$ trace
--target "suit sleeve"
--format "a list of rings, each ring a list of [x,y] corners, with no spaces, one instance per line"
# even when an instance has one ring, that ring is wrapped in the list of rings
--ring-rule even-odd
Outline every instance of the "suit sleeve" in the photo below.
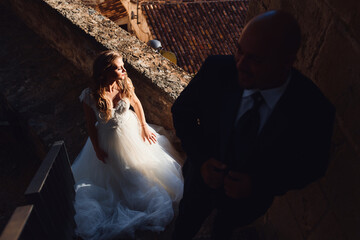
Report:
[[[207,60],[205,63],[183,91],[174,103],[172,107],[172,111],[173,121],[176,132],[176,134],[181,141],[183,149],[186,152],[188,160],[199,166],[207,159],[208,151],[205,151],[205,145],[202,130],[200,123],[201,113],[201,100],[203,96],[202,85],[205,80],[205,74],[207,66]]]

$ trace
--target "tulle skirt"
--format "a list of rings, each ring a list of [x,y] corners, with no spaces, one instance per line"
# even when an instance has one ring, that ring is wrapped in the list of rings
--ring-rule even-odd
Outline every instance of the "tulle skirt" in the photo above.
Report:
[[[129,110],[123,121],[117,125],[97,124],[100,147],[107,152],[108,156],[105,164],[98,160],[90,140],[88,140],[72,166],[75,182],[76,195],[75,200],[75,220],[77,224],[76,233],[84,239],[112,239],[122,237],[133,237],[136,230],[148,230],[155,232],[163,231],[173,218],[183,192],[183,179],[181,173],[181,167],[177,162],[181,161],[181,157],[165,137],[155,132],[154,128],[149,128],[156,133],[158,142],[154,144],[150,144],[141,139],[139,123],[134,112]]]

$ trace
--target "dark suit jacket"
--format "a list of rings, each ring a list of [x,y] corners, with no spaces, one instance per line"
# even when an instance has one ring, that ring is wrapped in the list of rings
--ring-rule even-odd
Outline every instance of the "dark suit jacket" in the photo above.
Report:
[[[335,109],[312,81],[293,68],[292,77],[284,93],[263,128],[258,138],[256,149],[249,160],[244,164],[239,166],[235,163],[231,165],[232,169],[246,173],[252,176],[254,194],[262,196],[269,196],[280,195],[291,189],[302,187],[324,175],[328,164],[330,146]],[[237,73],[233,56],[211,56],[204,62],[203,66],[176,100],[172,108],[175,131],[182,142],[183,149],[187,154],[187,164],[191,163],[195,168],[199,168],[202,163],[211,156],[226,163],[226,155],[231,132],[241,99],[243,89],[237,85]]]

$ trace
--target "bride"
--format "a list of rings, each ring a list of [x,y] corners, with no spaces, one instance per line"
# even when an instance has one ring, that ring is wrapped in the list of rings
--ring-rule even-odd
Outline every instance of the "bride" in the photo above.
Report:
[[[77,234],[84,239],[110,239],[122,237],[135,237],[135,230],[158,232],[163,231],[173,218],[178,203],[182,197],[183,189],[183,179],[181,173],[181,167],[177,162],[181,161],[180,156],[165,137],[159,134],[146,123],[142,106],[134,91],[134,87],[126,72],[122,58],[116,51],[105,51],[98,56],[93,65],[93,73],[94,87],[84,89],[79,98],[83,104],[89,137],[85,145],[72,166],[73,173],[75,180],[75,203],[77,230]],[[129,109],[131,104],[134,110]]]

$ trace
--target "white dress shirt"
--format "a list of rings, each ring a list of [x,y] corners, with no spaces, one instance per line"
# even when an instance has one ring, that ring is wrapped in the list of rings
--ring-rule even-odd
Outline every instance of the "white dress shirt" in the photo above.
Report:
[[[286,88],[290,80],[291,76],[291,74],[290,73],[285,83],[279,87],[270,89],[263,90],[255,89],[244,89],[242,97],[241,104],[239,108],[235,123],[236,124],[242,115],[253,106],[254,102],[253,97],[252,99],[251,95],[256,92],[259,91],[263,97],[265,103],[261,105],[259,109],[260,116],[260,120],[259,133],[263,127],[271,114],[277,103],[285,91]]]

